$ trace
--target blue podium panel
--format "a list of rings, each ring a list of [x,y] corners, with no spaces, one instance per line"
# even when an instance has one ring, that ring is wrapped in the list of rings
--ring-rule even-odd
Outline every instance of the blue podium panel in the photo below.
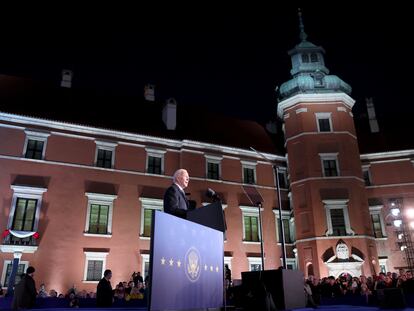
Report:
[[[218,308],[223,306],[223,233],[219,231],[155,210],[153,225],[153,232],[151,244],[151,287],[150,310],[172,310],[206,308]]]

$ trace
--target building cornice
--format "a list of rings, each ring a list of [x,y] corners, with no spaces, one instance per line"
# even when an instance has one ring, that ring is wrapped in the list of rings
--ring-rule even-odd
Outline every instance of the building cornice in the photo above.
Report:
[[[4,253],[13,253],[17,252],[24,253],[34,253],[37,251],[38,247],[39,246],[30,246],[12,245],[0,245],[0,251]]]
[[[56,130],[59,130],[85,134],[89,135],[110,137],[116,141],[117,139],[140,143],[151,144],[158,144],[178,148],[204,149],[217,151],[220,153],[224,153],[246,157],[255,158],[260,158],[256,152],[240,148],[213,144],[183,139],[185,140],[177,140],[146,135],[106,129],[98,128],[90,126],[81,125],[24,116],[0,112],[0,122],[4,121],[18,124],[45,127]],[[276,161],[281,161],[286,162],[286,157],[268,153],[263,153],[269,160]]]
[[[402,150],[398,151],[382,152],[377,153],[361,154],[359,159],[364,160],[370,160],[383,159],[401,157],[410,157],[414,156],[414,149],[409,149],[411,150]]]
[[[356,101],[350,97],[350,96],[344,93],[318,93],[314,94],[298,94],[288,98],[278,103],[277,112],[279,117],[283,119],[283,114],[285,110],[299,103],[307,104],[307,103],[330,104],[337,102],[341,102],[351,109]]]

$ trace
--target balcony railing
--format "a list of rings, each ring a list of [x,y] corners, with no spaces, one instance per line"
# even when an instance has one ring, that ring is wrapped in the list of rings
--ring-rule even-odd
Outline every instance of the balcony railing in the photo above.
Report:
[[[11,245],[30,246],[38,246],[37,243],[36,239],[32,236],[24,238],[19,238],[10,234],[4,238],[3,241],[3,245]]]

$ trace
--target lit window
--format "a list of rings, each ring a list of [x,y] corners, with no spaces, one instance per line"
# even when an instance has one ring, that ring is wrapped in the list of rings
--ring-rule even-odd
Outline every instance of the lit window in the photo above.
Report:
[[[261,236],[260,228],[259,223],[259,212],[257,207],[239,206],[242,211],[243,235],[243,241],[248,242],[260,242]],[[263,211],[263,208],[261,208],[261,211]]]
[[[113,204],[114,200],[118,197],[115,195],[102,194],[92,193],[84,193],[88,198],[87,212],[86,219],[85,231],[84,235],[88,236],[89,235],[95,236],[110,237],[112,233],[112,226]]]
[[[376,238],[382,238],[386,237],[386,233],[384,223],[384,221],[381,214],[381,211],[383,207],[382,205],[376,205],[374,206],[370,206],[369,208],[371,219],[374,236]]]
[[[324,205],[326,214],[327,229],[326,234],[328,236],[332,236],[355,235],[354,231],[351,229],[349,216],[348,209],[348,200],[323,200]]]
[[[148,238],[151,236],[152,224],[152,215],[153,211],[157,210],[162,211],[163,209],[163,200],[159,199],[148,198],[140,197],[139,199],[141,203],[141,218],[140,237]]]
[[[3,288],[9,287],[8,286],[8,285],[10,277],[12,270],[13,261],[11,260],[5,260],[4,263],[2,276],[1,283]],[[19,263],[17,271],[15,278],[15,285],[19,283],[21,279],[22,274],[24,274],[30,262],[26,261],[19,261]]]
[[[85,251],[85,263],[84,274],[83,283],[98,283],[103,276],[103,273],[106,268],[106,258],[109,252],[99,252]]]
[[[245,161],[241,161],[242,165],[242,173],[243,183],[248,184],[256,184],[256,163],[252,162]]]
[[[13,190],[13,197],[8,222],[8,228],[13,230],[20,231],[33,232],[38,230],[39,219],[42,202],[43,193],[47,191],[47,188],[42,188],[23,186],[11,185],[11,189]],[[12,235],[8,235],[5,240],[4,244],[23,245],[28,245],[35,246],[36,242],[32,236],[24,238],[19,238]]]

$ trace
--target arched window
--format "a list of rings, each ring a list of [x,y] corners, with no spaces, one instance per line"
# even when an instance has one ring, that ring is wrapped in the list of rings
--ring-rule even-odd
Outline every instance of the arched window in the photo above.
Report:
[[[310,57],[312,64],[314,62],[318,62],[318,57],[316,53],[311,53]]]

